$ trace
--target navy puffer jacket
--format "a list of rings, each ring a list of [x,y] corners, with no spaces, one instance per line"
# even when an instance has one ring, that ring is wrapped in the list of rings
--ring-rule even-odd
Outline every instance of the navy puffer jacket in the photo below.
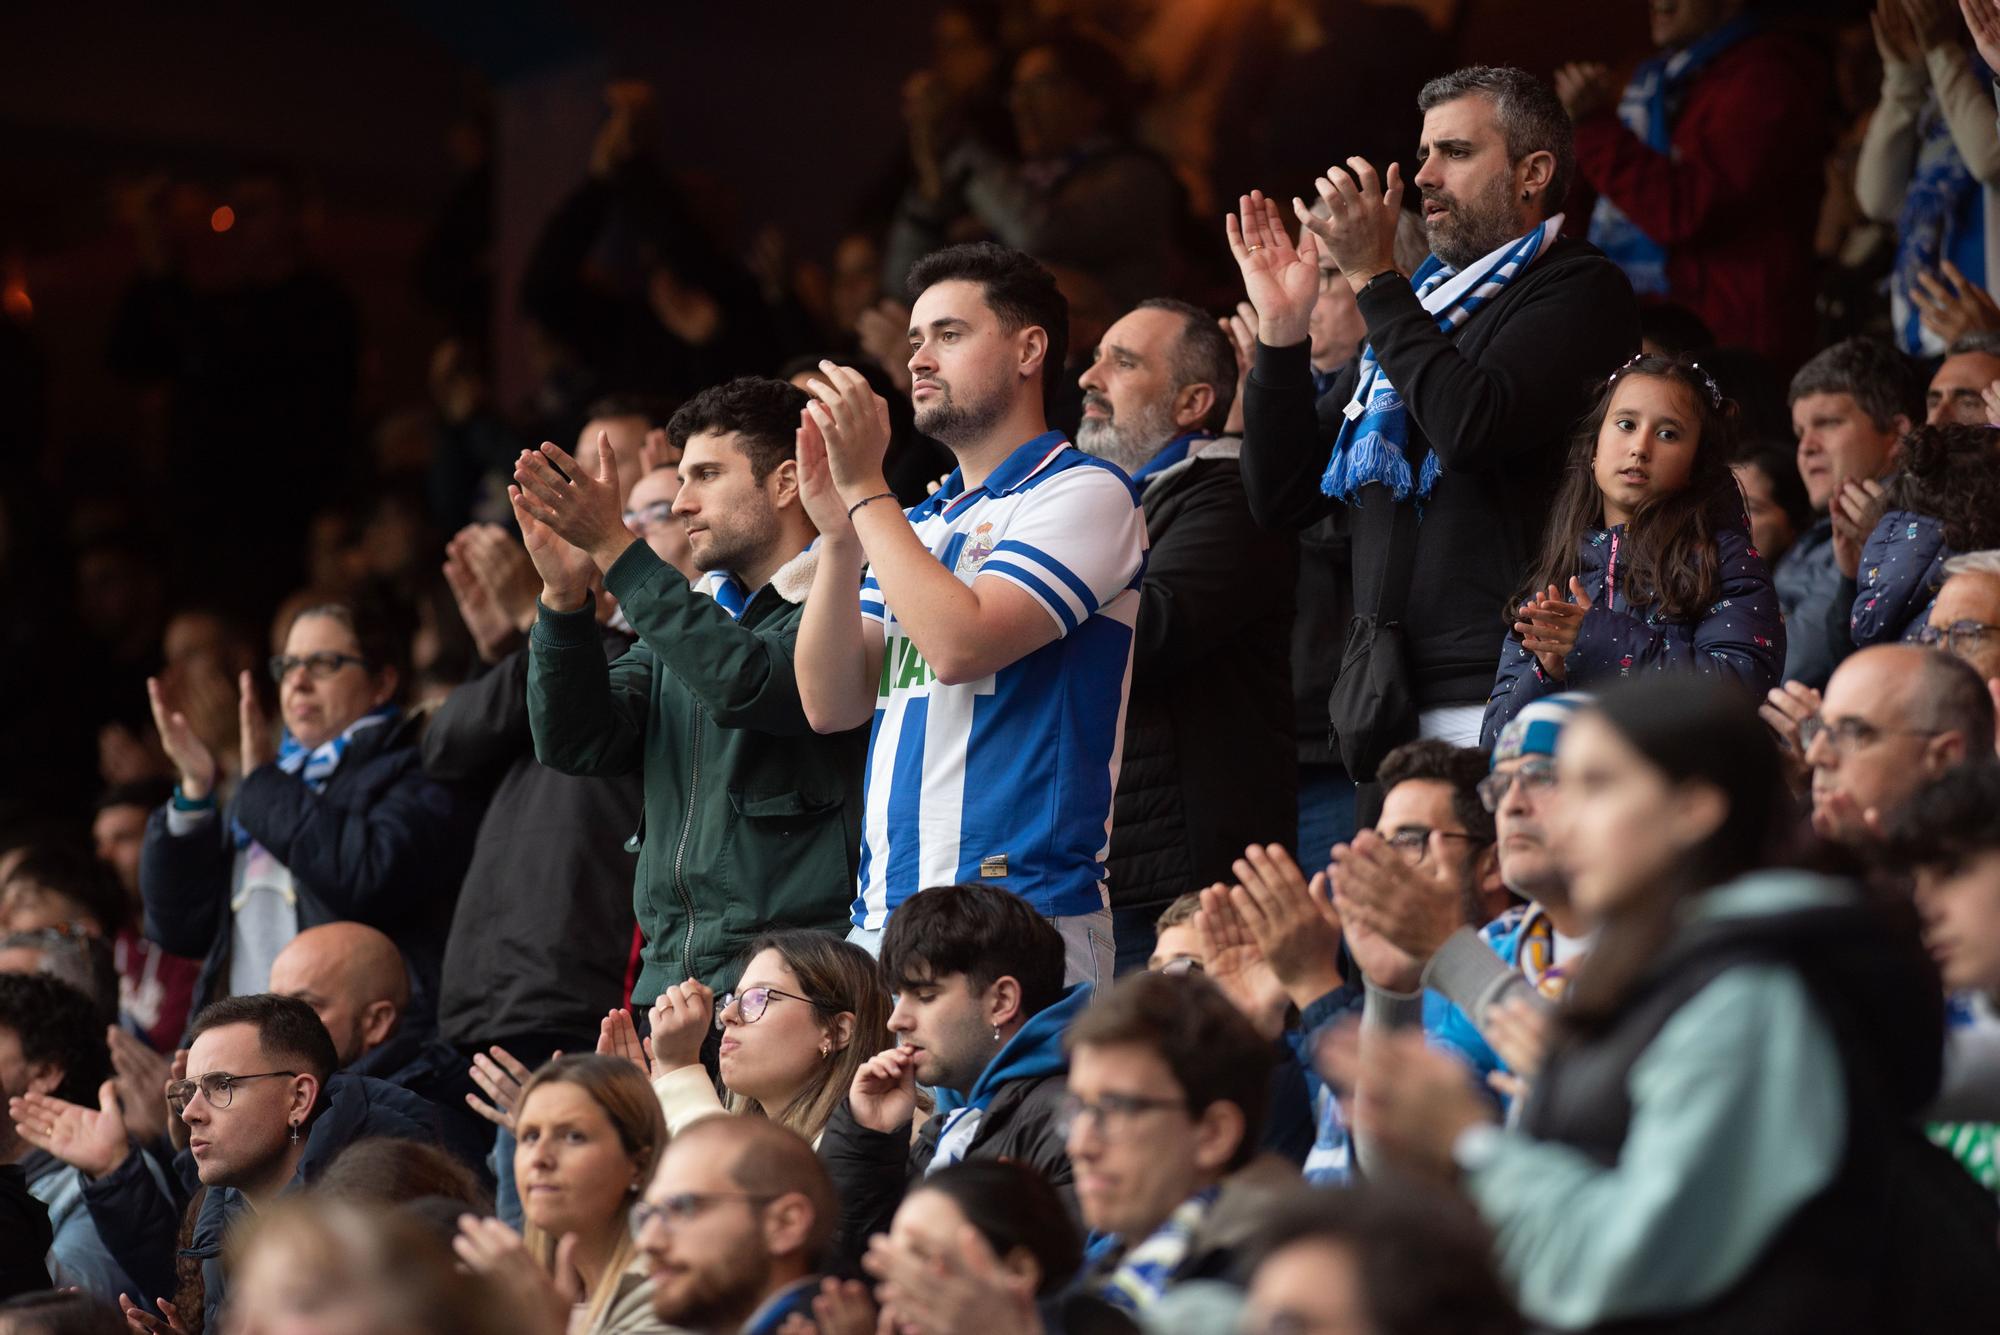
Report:
[[[1531,700],[1561,691],[1602,689],[1618,680],[1650,672],[1689,671],[1738,681],[1758,699],[1780,682],[1787,639],[1777,596],[1767,565],[1742,527],[1724,527],[1717,535],[1721,595],[1697,622],[1667,620],[1655,607],[1633,609],[1618,578],[1625,572],[1619,561],[1624,525],[1590,531],[1580,543],[1577,575],[1593,605],[1584,616],[1576,643],[1565,661],[1566,679],[1554,681],[1511,632],[1503,642],[1500,666],[1486,710],[1480,744],[1489,748],[1506,722]]]
[[[1946,543],[1942,520],[1912,511],[1893,509],[1884,514],[1864,544],[1850,620],[1851,635],[1856,647],[1913,639],[1928,621],[1931,607],[1945,579],[1944,564],[1954,553]]]

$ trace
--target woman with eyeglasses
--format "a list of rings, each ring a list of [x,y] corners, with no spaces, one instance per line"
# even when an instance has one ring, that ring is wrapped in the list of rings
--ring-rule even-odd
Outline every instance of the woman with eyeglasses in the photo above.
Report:
[[[1564,727],[1558,750],[1558,841],[1574,904],[1600,925],[1600,936],[1568,990],[1553,1041],[1513,1132],[1500,1130],[1456,1063],[1413,1040],[1387,1043],[1358,1061],[1357,1130],[1401,1162],[1457,1177],[1496,1235],[1500,1263],[1532,1324],[1568,1330],[1634,1329],[1769,1334],[1971,1329],[1936,1314],[1954,1299],[1911,1277],[1947,1273],[1973,1255],[1973,1272],[1999,1270],[1992,1200],[1909,1125],[1939,1087],[1944,1007],[1907,901],[1879,903],[1853,883],[1780,867],[1798,823],[1782,788],[1777,750],[1745,696],[1690,677],[1615,687]]]
[[[829,1118],[845,1097],[860,1066],[894,1043],[886,1025],[893,1004],[873,958],[860,948],[827,933],[797,930],[766,934],[752,942],[738,985],[716,1004],[712,993],[696,979],[663,990],[651,1012],[651,1073],[669,1128],[674,1131],[721,1111],[767,1116],[816,1145]],[[720,1031],[719,1065],[721,1095],[701,1062],[701,1048],[711,1026]],[[630,1038],[616,1039],[609,1033],[623,1019],[622,1034],[630,1035],[630,1019],[620,1010],[607,1019],[607,1044],[645,1065]]]
[[[281,709],[277,727],[266,717],[248,671],[238,680],[242,777],[225,811],[218,796],[221,765],[156,679],[148,682],[154,721],[179,778],[173,796],[149,821],[139,870],[147,936],[170,952],[204,960],[194,1008],[221,997],[264,992],[274,958],[300,930],[350,919],[379,928],[398,940],[413,974],[412,1016],[419,1022],[432,1013],[451,900],[469,856],[473,814],[452,791],[423,774],[417,744],[420,720],[399,708],[407,671],[408,628],[387,602],[356,596],[309,605],[294,616],[270,668]]]
[[[650,1280],[633,1244],[631,1213],[650,1181],[667,1141],[667,1130],[655,1095],[629,1062],[600,1055],[559,1057],[541,1067],[524,1086],[513,1108],[512,1184],[522,1203],[523,1227],[519,1234],[499,1220],[464,1216],[455,1248],[466,1264],[510,1290],[527,1328],[590,1335],[647,1335],[672,1329],[652,1314]],[[564,1321],[541,1319],[561,1313]]]

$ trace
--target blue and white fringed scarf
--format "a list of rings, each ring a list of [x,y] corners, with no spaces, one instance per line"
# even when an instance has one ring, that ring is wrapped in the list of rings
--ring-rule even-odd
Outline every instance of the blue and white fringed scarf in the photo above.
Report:
[[[1122,1254],[1096,1284],[1097,1297],[1115,1307],[1134,1315],[1144,1310],[1163,1295],[1177,1273],[1188,1260],[1196,1234],[1219,1196],[1219,1188],[1210,1187],[1182,1202],[1152,1234]],[[1116,1254],[1115,1243],[1105,1249]]]
[[[1943,259],[1950,259],[1974,286],[1987,287],[1986,191],[1970,172],[1956,146],[1934,89],[1927,96],[1916,127],[1918,146],[1912,176],[1897,222],[1897,248],[1890,280],[1893,319],[1898,346],[1908,355],[1923,356],[1943,351],[1942,339],[1924,328],[1910,293],[1919,273],[1936,270]],[[1989,80],[1982,62],[1973,56],[1974,69]]]
[[[1670,156],[1672,149],[1671,135],[1688,83],[1714,59],[1758,30],[1760,24],[1748,15],[1720,25],[1680,50],[1650,59],[1637,67],[1616,108],[1618,119],[1654,152]],[[1587,237],[1625,272],[1637,295],[1667,295],[1666,251],[1636,225],[1607,197],[1600,194],[1593,210]]]
[[[385,705],[364,715],[335,737],[308,751],[288,730],[283,733],[276,763],[285,773],[299,775],[315,793],[323,791],[355,736],[366,729],[394,721],[401,711],[394,705]],[[239,825],[233,825],[235,840],[238,849],[249,846],[253,838]]]
[[[1322,494],[1351,504],[1363,486],[1376,482],[1388,487],[1397,502],[1408,499],[1413,490],[1420,500],[1429,498],[1442,467],[1434,452],[1427,452],[1414,475],[1406,453],[1408,442],[1408,412],[1405,402],[1382,369],[1371,344],[1364,344],[1355,387],[1321,485]],[[1565,217],[1559,212],[1528,233],[1497,248],[1463,270],[1454,270],[1435,255],[1428,256],[1411,279],[1421,305],[1435,317],[1439,330],[1448,333],[1460,327],[1529,266],[1555,241]]]

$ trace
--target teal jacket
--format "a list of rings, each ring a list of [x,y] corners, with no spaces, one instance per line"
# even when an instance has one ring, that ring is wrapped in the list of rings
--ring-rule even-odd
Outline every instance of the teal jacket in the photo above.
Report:
[[[644,775],[634,906],[645,941],[633,1001],[647,1006],[665,988],[693,976],[719,990],[733,982],[733,964],[757,933],[778,928],[819,928],[844,934],[854,891],[867,728],[825,737],[814,733],[802,710],[794,668],[795,643],[817,556],[802,552],[753,595],[738,621],[637,541],[606,572],[605,582],[639,639],[620,659],[607,664],[591,605],[565,613],[542,607],[530,638],[529,718],[538,759],[574,776]]]

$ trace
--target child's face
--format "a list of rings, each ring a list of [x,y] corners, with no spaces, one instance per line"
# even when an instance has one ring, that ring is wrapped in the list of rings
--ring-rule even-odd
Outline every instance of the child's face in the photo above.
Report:
[[[1594,476],[1604,501],[1604,520],[1607,525],[1626,523],[1643,502],[1680,490],[1688,484],[1700,438],[1700,418],[1690,392],[1678,383],[1661,376],[1631,374],[1619,381],[1599,432],[1593,464]]]

